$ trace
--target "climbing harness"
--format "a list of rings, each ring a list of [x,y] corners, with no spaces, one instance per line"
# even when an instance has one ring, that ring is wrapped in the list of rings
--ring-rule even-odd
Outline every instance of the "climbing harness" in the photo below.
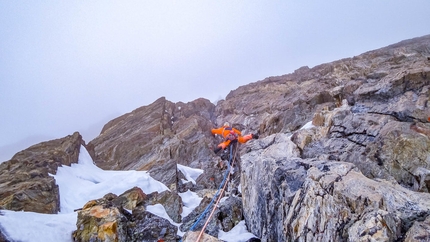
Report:
[[[196,242],[198,242],[203,234],[205,229],[209,222],[216,209],[218,204],[221,199],[224,192],[227,184],[230,177],[230,170],[234,163],[237,151],[237,146],[236,144],[236,149],[233,157],[233,145],[230,145],[230,159],[228,163],[228,167],[224,175],[223,181],[221,183],[218,189],[218,190],[212,199],[212,200],[190,229],[192,231],[194,231],[195,227],[206,214],[216,199],[216,201],[215,205],[212,210],[203,227],[200,232]],[[230,165],[231,162],[231,167]]]

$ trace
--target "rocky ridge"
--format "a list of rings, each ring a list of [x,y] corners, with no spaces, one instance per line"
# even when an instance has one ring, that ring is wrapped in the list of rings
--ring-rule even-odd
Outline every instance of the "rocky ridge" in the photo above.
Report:
[[[237,158],[241,168],[236,172],[227,195],[219,207],[205,232],[216,237],[219,230],[228,231],[241,220],[245,220],[249,231],[265,241],[425,241],[430,239],[429,227],[430,149],[429,99],[430,89],[430,36],[423,36],[359,55],[310,68],[303,67],[290,74],[269,78],[237,88],[229,93],[226,98],[215,105],[203,98],[187,103],[173,103],[163,98],[119,117],[106,124],[98,137],[88,143],[87,148],[97,165],[105,169],[122,169],[148,170],[151,176],[170,187],[169,194],[144,194],[156,200],[140,199],[130,213],[124,208],[128,202],[122,203],[115,202],[126,195],[107,195],[99,201],[90,202],[79,213],[78,225],[74,235],[76,241],[90,241],[89,231],[98,231],[95,241],[109,241],[105,238],[123,238],[134,235],[133,226],[154,220],[160,227],[149,229],[159,236],[163,231],[158,228],[165,228],[166,241],[173,241],[177,239],[170,223],[165,223],[144,211],[147,204],[163,203],[173,221],[182,223],[181,230],[187,231],[209,202],[222,179],[223,170],[218,167],[222,159],[211,151],[220,140],[211,136],[210,129],[228,121],[244,133],[259,132],[261,138],[239,146]],[[177,194],[190,189],[204,197],[199,207],[185,218],[180,218],[181,202]],[[27,151],[0,166],[0,175],[11,170],[11,164],[35,164],[43,159],[45,151],[41,148],[36,159]],[[203,169],[204,173],[193,183],[184,183],[183,176],[177,168],[177,164]],[[70,165],[74,159],[51,157],[58,164]],[[95,208],[113,216],[90,218]],[[48,173],[55,173],[56,166],[47,161]],[[143,238],[128,237],[127,241],[139,241]],[[145,241],[156,241],[154,237],[146,237]],[[78,143],[71,143],[67,153]],[[97,225],[93,221],[109,221]],[[65,147],[54,141],[55,147]],[[20,165],[16,170],[24,169],[25,165]],[[241,193],[233,189],[240,186]],[[4,178],[0,184],[6,187]],[[56,207],[49,212],[59,211]]]
[[[60,210],[59,191],[54,178],[48,174],[56,174],[57,168],[63,165],[70,165],[78,162],[79,150],[84,141],[78,132],[60,139],[44,142],[34,145],[25,150],[19,152],[13,156],[11,160],[4,162],[0,164],[0,209],[5,209],[17,211],[29,211],[42,213],[55,214]]]

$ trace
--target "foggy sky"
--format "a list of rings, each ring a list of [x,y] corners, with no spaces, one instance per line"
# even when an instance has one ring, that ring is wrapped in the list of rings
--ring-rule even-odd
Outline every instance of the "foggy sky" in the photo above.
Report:
[[[17,152],[39,142],[63,137],[76,131],[80,132],[87,143],[95,137],[107,121],[140,107],[151,103],[162,96],[173,102],[188,102],[201,97],[206,98],[214,102],[240,86],[272,76],[287,74],[305,65],[311,67],[386,46],[403,40],[430,34],[430,0],[405,0],[297,1],[289,0],[233,1],[220,0],[176,1],[19,1],[0,0],[0,161],[9,159]]]

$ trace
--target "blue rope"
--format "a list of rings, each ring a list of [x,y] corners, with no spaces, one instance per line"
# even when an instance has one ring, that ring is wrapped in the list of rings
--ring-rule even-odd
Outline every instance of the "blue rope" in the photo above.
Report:
[[[224,178],[218,189],[217,193],[214,196],[212,200],[209,205],[208,205],[204,211],[199,217],[195,223],[194,223],[190,229],[192,231],[194,231],[195,227],[205,215],[209,209],[212,205],[215,200],[219,195],[220,191],[226,180],[227,176],[230,171],[230,164],[232,157],[232,146],[234,145],[230,145],[230,156],[228,164],[228,168],[225,173],[224,176]]]

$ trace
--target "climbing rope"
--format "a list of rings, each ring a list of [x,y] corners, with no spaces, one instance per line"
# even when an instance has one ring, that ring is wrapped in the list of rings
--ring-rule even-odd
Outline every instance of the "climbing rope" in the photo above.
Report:
[[[216,193],[209,204],[204,211],[199,217],[189,230],[194,231],[195,226],[196,226],[205,215],[209,209],[212,205],[213,203],[220,193],[221,187],[223,186],[227,179],[230,169],[230,165],[228,162],[228,169],[227,169],[222,182],[219,187]]]
[[[220,187],[210,203],[205,210],[204,215],[206,211],[211,205],[217,196],[218,196],[218,198],[214,206],[210,215],[209,216],[200,232],[198,237],[196,241],[197,242],[199,241],[204,232],[206,227],[208,224],[218,205],[218,204],[222,197],[222,195],[225,190],[229,178],[231,173],[230,172],[231,167],[230,166],[230,162],[232,163],[231,166],[233,166],[235,159],[238,145],[236,143],[236,149],[234,153],[234,158],[233,155],[233,145],[230,145],[230,159],[228,163],[228,168],[224,176],[224,180],[223,181],[220,185]],[[193,227],[199,222],[200,218],[199,219],[193,226]],[[220,191],[220,189],[222,185],[222,189]],[[202,215],[199,217],[202,217],[203,213]]]
[[[225,183],[227,179],[230,169],[231,156],[232,150],[232,146],[230,146],[230,159],[228,163],[228,167],[224,175],[223,181],[221,183],[216,193],[209,204],[204,211],[195,222],[190,229],[192,231],[194,231],[195,227],[205,215],[213,203],[220,193],[221,189]]]

